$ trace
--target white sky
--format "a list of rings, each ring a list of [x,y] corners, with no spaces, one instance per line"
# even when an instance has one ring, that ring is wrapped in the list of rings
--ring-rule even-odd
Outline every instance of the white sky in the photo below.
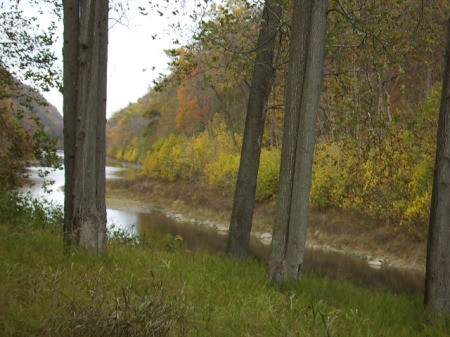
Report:
[[[111,117],[114,113],[134,102],[148,92],[153,80],[158,78],[159,72],[167,73],[167,63],[170,59],[164,54],[164,49],[174,48],[172,42],[174,33],[170,31],[169,24],[170,17],[162,16],[156,13],[150,13],[146,16],[139,14],[136,8],[127,13],[128,25],[115,24],[110,19],[109,43],[108,52],[108,82],[107,105],[107,118]],[[43,93],[47,100],[62,113],[63,100],[60,92],[55,89],[49,92]],[[56,48],[57,56],[62,60],[62,35]],[[157,33],[156,39],[151,38]]]

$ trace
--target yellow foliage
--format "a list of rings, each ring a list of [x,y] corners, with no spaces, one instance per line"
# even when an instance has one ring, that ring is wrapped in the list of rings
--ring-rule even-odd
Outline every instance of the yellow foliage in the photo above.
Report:
[[[433,170],[435,145],[436,124],[432,125],[426,130],[422,130],[421,140],[414,136],[415,132],[401,125],[393,124],[385,137],[378,146],[374,146],[367,152],[363,153],[350,141],[346,142],[322,143],[316,146],[312,187],[311,192],[311,203],[314,208],[326,208],[331,207],[360,213],[395,226],[400,226],[416,236],[428,221]],[[423,126],[421,122],[414,126],[419,128]],[[418,119],[424,118],[420,113]]]
[[[188,179],[195,179],[205,176],[205,168],[218,160],[220,156],[228,155],[231,156],[236,155],[238,150],[231,142],[231,135],[223,122],[217,119],[212,123],[210,132],[204,131],[197,135],[189,138],[172,135],[157,142],[147,154],[144,160],[143,165],[144,173],[150,177],[166,179],[172,181],[179,178]]]
[[[187,162],[183,152],[185,142],[185,138],[178,137],[172,134],[166,139],[159,141],[146,156],[143,163],[143,167],[144,173],[150,177],[168,179],[166,180],[173,181],[177,179],[183,177]]]
[[[260,165],[258,175],[256,194],[256,200],[260,201],[273,198],[276,196],[278,188],[279,174],[280,167],[281,153],[280,149],[276,148],[263,148],[261,154]]]
[[[216,188],[224,188],[229,190],[235,188],[237,174],[239,166],[240,156],[236,154],[220,152],[217,157],[217,159],[209,163],[205,166],[204,173],[207,182],[209,187]]]

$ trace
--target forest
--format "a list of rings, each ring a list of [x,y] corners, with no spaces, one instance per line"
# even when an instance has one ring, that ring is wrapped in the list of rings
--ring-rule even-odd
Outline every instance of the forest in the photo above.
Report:
[[[5,69],[0,67],[0,183],[4,189],[13,188],[20,183],[21,177],[17,173],[22,172],[27,165],[32,162],[40,162],[45,166],[53,166],[55,157],[55,148],[62,148],[62,115],[36,90],[21,82]]]
[[[450,205],[450,2],[443,0],[334,0],[196,1],[189,28],[173,25],[176,34],[191,34],[190,39],[164,52],[170,57],[169,72],[154,80],[147,94],[107,119],[108,41],[111,25],[120,24],[114,15],[124,18],[136,1],[33,0],[28,3],[36,12],[28,18],[21,9],[21,1],[0,4],[0,60],[0,276],[0,336],[447,336],[450,329]],[[42,91],[58,87],[63,95],[63,151],[58,158],[55,148],[61,145],[46,124],[60,128],[61,118],[49,121],[37,114],[42,96],[20,82],[29,80]],[[188,1],[165,1],[138,5],[139,15],[184,16]],[[320,257],[307,262],[306,254],[325,253],[322,264],[331,264],[332,256],[349,258],[346,267],[334,274],[315,269]],[[55,191],[61,199],[55,203],[46,187],[43,194],[33,194],[32,183],[53,175],[58,182]],[[419,259],[419,269],[383,257],[391,247],[403,258]],[[214,251],[200,250],[187,241],[213,241],[212,233],[221,240]],[[62,38],[63,69],[58,69],[52,45]],[[370,280],[351,279],[346,271],[367,270]],[[268,253],[263,257],[250,253],[250,243],[256,241]],[[385,287],[387,275],[392,272],[398,287]],[[36,17],[47,13],[49,26],[42,28]],[[174,232],[168,219],[187,230]],[[46,117],[55,113],[53,107],[43,108]],[[226,217],[226,226],[213,221]]]
[[[333,209],[364,215],[420,240],[426,236],[429,216],[438,117],[445,46],[445,31],[441,26],[449,12],[449,4],[445,1],[424,2],[420,1],[331,1],[327,17],[328,23],[324,81],[319,108],[310,201],[313,208],[321,210]],[[177,180],[200,181],[206,188],[234,190],[239,165],[246,110],[255,53],[261,6],[247,1],[236,1],[211,6],[196,28],[190,44],[166,52],[171,58],[170,73],[153,86],[147,95],[117,113],[107,123],[107,155],[116,159],[140,163],[147,177],[172,181]],[[256,195],[258,201],[274,200],[277,196],[284,116],[284,97],[288,57],[291,8],[289,4],[284,12],[276,39],[275,77],[266,111],[261,158]]]

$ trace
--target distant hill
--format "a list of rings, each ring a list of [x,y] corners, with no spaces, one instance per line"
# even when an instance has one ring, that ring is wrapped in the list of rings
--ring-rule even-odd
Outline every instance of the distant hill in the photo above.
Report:
[[[10,98],[23,116],[20,123],[28,130],[36,128],[36,124],[34,120],[37,117],[43,125],[45,131],[49,133],[50,136],[58,139],[58,148],[62,148],[63,140],[63,118],[56,108],[47,101],[43,96],[43,95],[31,87],[16,80],[15,84],[17,87],[17,94]]]

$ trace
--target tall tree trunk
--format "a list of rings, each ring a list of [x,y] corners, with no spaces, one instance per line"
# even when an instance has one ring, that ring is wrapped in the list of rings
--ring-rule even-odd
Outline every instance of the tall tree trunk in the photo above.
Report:
[[[79,245],[97,253],[102,249],[106,234],[105,179],[105,135],[106,113],[106,90],[108,27],[108,0],[64,0],[64,115],[65,155],[66,184],[65,189],[65,207],[64,238],[66,246]]]
[[[64,60],[63,71],[64,75],[63,80],[63,88],[64,103],[63,110],[64,144],[65,187],[64,216],[64,245],[67,247],[77,243],[75,223],[73,219],[74,190],[75,142],[78,89],[78,56],[79,14],[79,0],[64,0],[63,6],[64,16],[64,39],[63,56]]]
[[[258,39],[256,59],[253,71],[247,110],[241,155],[233,206],[227,243],[227,253],[238,258],[246,258],[248,254],[250,235],[252,224],[257,180],[266,112],[273,80],[275,76],[275,71],[273,63],[275,54],[277,32],[280,26],[281,6],[278,0],[266,0],[262,16],[262,22]]]
[[[439,313],[450,313],[450,18],[448,24],[447,50],[446,51],[444,77],[441,100],[437,139],[437,146],[433,187],[431,205],[427,255],[426,270],[425,299],[425,304],[428,311]]]
[[[317,0],[311,1],[301,0],[294,2],[293,16],[290,40],[290,57],[286,93],[286,106],[279,186],[272,246],[269,262],[269,279],[275,283],[299,279],[303,264],[310,191],[315,140],[317,112],[320,99],[325,57],[327,0]]]

